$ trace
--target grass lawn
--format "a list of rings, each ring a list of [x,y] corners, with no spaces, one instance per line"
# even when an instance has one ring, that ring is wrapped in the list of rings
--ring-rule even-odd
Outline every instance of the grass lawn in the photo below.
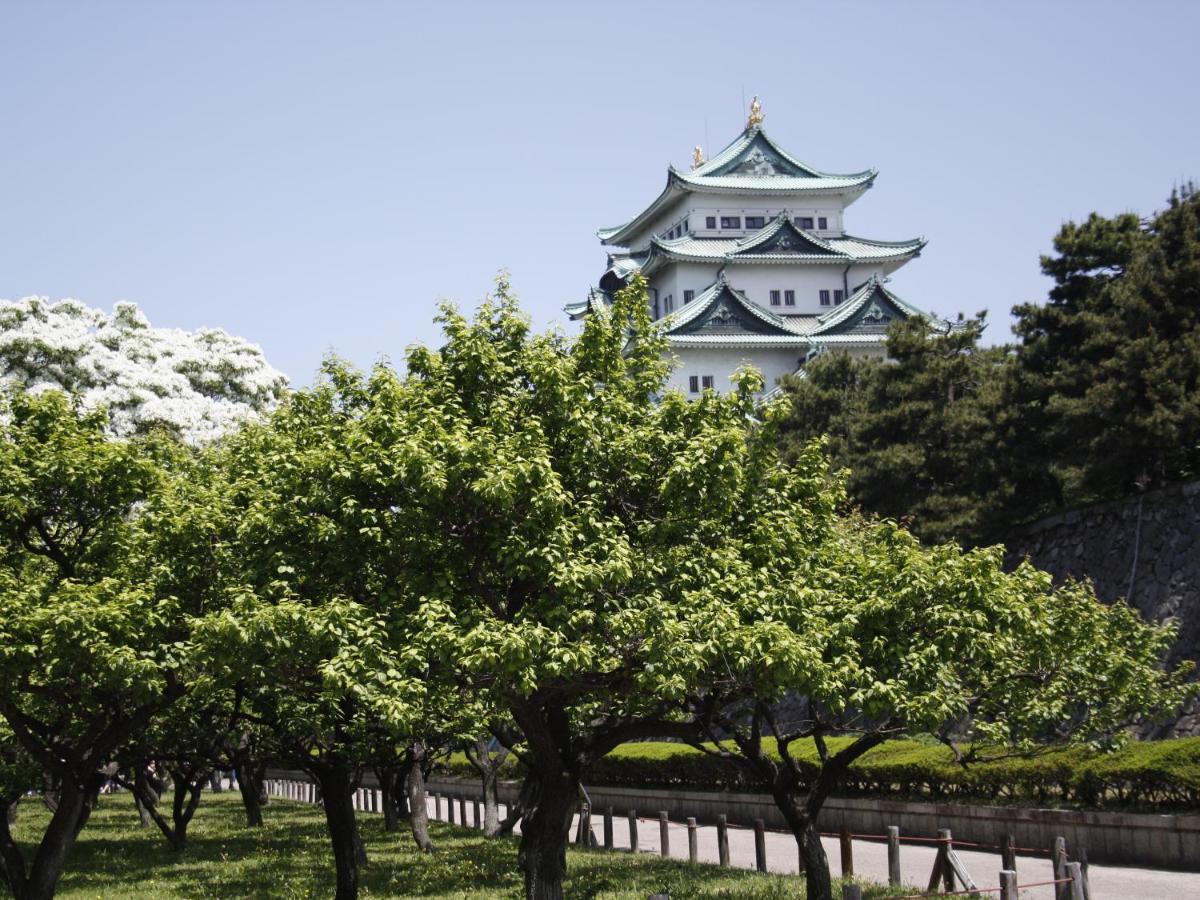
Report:
[[[263,811],[267,822],[262,829],[246,829],[240,800],[236,793],[206,795],[189,830],[189,849],[176,856],[155,828],[141,828],[128,793],[104,796],[74,848],[57,895],[62,898],[111,898],[115,900],[196,900],[200,898],[327,898],[333,894],[333,866],[323,816],[319,808],[275,800]],[[375,898],[519,898],[522,884],[516,868],[516,845],[514,840],[487,840],[476,831],[433,822],[432,834],[439,851],[431,855],[418,854],[406,830],[395,836],[384,833],[380,816],[367,814],[360,818],[370,863],[363,872],[361,896]],[[800,879],[663,860],[649,855],[593,851],[571,851],[565,892],[568,897],[613,900],[645,900],[652,893],[668,889],[673,900],[689,898],[726,898],[730,900],[802,897]],[[39,833],[49,817],[40,802],[22,804],[15,833],[29,855],[28,842]],[[888,897],[886,888],[865,890],[867,897]]]

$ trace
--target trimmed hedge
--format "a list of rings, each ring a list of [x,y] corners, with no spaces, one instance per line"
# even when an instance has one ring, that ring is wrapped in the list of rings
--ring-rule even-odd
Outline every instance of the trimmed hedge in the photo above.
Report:
[[[864,755],[852,768],[839,796],[872,796],[898,799],[1091,808],[1180,810],[1200,808],[1200,737],[1131,743],[1117,752],[1103,753],[1077,748],[965,765],[956,764],[948,747],[916,740],[891,740]],[[621,746],[595,765],[588,783],[620,786],[761,792],[765,787],[739,766],[682,744],[649,742]],[[793,753],[810,779],[817,773],[817,754],[810,742],[793,745]],[[472,777],[476,775],[463,755],[457,753],[437,766],[441,774]],[[830,739],[830,751],[835,751],[850,739]],[[521,777],[517,766],[512,765],[507,777]]]

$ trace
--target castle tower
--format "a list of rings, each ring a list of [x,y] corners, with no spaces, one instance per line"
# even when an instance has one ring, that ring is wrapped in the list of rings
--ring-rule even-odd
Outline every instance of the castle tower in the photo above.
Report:
[[[733,142],[707,161],[697,146],[689,172],[668,167],[666,188],[641,212],[624,224],[596,232],[609,251],[607,268],[586,300],[565,308],[574,320],[605,303],[638,272],[647,279],[653,316],[662,322],[673,354],[679,361],[668,386],[694,396],[706,389],[730,390],[730,374],[747,362],[763,372],[768,392],[815,354],[836,348],[857,355],[883,356],[886,329],[895,320],[921,315],[945,328],[946,324],[900,299],[887,285],[890,275],[921,252],[924,239],[889,242],[852,236],[845,231],[845,210],[875,183],[875,169],[842,175],[818,171],[785,152],[764,132],[762,106],[755,96],[745,129]]]

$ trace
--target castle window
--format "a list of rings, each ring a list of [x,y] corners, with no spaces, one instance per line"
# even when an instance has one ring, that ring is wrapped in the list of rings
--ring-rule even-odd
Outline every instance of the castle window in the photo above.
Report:
[[[798,217],[795,221],[798,226],[802,229],[809,230],[813,229],[814,225],[814,221],[812,217]]]
[[[817,226],[819,230],[827,230],[828,225],[827,222],[827,218],[823,217],[819,217],[817,220]]]
[[[781,292],[778,290],[770,290],[770,306],[779,306],[781,302]]]
[[[716,229],[716,217],[708,216],[705,220],[707,229]]]
[[[819,301],[821,306],[830,306],[831,304],[830,290],[819,290]]]
[[[758,229],[764,227],[765,220],[764,217],[758,216],[747,216],[745,219],[745,227],[748,229]]]
[[[667,295],[664,302],[664,306],[665,312],[669,314],[669,313],[673,311],[673,295]]]
[[[689,389],[691,393],[699,393],[699,377],[695,375],[691,375],[689,378]]]
[[[691,302],[694,298],[694,290],[684,290],[683,295],[683,301],[685,305]]]
[[[741,217],[721,217],[721,229],[741,229]]]
[[[796,306],[795,295],[795,290],[786,290],[784,293],[784,305],[791,307]]]
[[[710,390],[714,388],[714,376],[710,375],[701,376],[702,388],[706,390]]]
[[[841,290],[834,290],[833,295],[834,305],[838,305],[842,303],[844,299],[844,292]]]

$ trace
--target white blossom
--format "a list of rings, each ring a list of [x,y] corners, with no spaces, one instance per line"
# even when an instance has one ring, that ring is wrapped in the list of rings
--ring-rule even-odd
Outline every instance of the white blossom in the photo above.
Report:
[[[123,437],[162,423],[191,443],[202,443],[218,438],[249,417],[257,417],[275,406],[287,386],[287,377],[269,365],[259,347],[219,329],[184,330],[153,327],[134,303],[117,303],[111,316],[69,298],[52,303],[43,297],[27,297],[15,302],[0,300],[0,381],[19,382],[35,392],[56,388],[78,396],[85,408],[107,408],[113,433]]]

